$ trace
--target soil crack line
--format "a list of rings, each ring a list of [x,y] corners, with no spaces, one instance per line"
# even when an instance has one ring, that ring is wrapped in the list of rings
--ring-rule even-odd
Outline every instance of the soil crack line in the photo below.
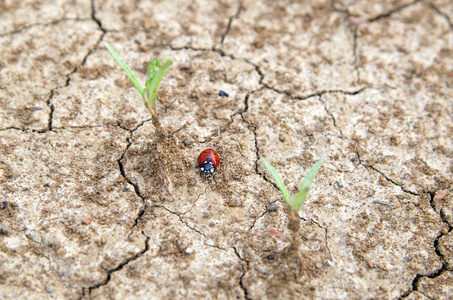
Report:
[[[431,8],[438,14],[444,17],[447,21],[448,22],[450,27],[453,27],[453,23],[449,16],[446,14],[441,12],[438,8],[434,3],[430,3]]]
[[[121,263],[116,267],[109,270],[107,270],[107,278],[102,282],[93,286],[88,287],[88,295],[91,295],[91,291],[100,287],[108,284],[111,279],[111,275],[115,272],[120,270],[129,263],[139,258],[140,257],[149,250],[149,243],[150,237],[148,236],[142,231],[142,235],[146,236],[145,245],[144,249],[140,251],[133,256],[127,259]]]
[[[159,206],[159,205],[155,207],[160,207],[166,210],[170,213],[175,215],[178,216],[179,219],[181,223],[182,223],[187,227],[205,238],[206,238],[205,234],[204,233],[200,231],[195,228],[191,227],[185,220],[183,220],[180,214],[169,209],[164,206]]]
[[[249,266],[249,261],[246,260],[241,257],[236,247],[232,247],[237,257],[242,261],[246,263],[246,264],[245,268],[239,280],[239,285],[241,289],[242,289],[244,294],[244,298],[248,300],[252,300],[253,299],[249,297],[248,289],[245,285],[243,279],[245,275],[248,271],[250,267]]]
[[[242,3],[240,3],[237,11],[235,15],[229,18],[229,20],[225,33],[222,35],[221,42],[219,43],[223,44],[225,39],[229,32],[230,31],[233,20],[238,18],[243,8],[243,7]]]
[[[344,138],[344,135],[341,129],[337,124],[335,117],[328,109],[326,104],[325,101],[322,100],[322,97],[319,97],[318,100],[322,103],[323,103],[324,108],[327,114],[330,115],[333,121],[333,124],[335,128],[339,131],[340,135]]]
[[[142,205],[142,206],[139,211],[137,216],[134,221],[134,225],[131,227],[131,231],[137,226],[140,219],[143,216],[146,209],[146,203],[145,198],[141,195],[140,190],[138,185],[130,180],[126,175],[124,167],[122,161],[129,148],[132,144],[131,140],[132,134],[129,130],[130,135],[127,139],[128,143],[124,152],[121,156],[118,161],[118,165],[122,176],[130,185],[132,185],[137,196],[141,199]]]
[[[103,37],[107,31],[107,30],[103,28],[102,23],[96,16],[95,1],[96,0],[92,0],[91,3],[91,17],[93,21],[97,23],[100,29],[101,30],[102,30],[104,34],[101,36]]]
[[[43,251],[39,252],[33,246],[32,251],[33,253],[38,256],[42,256],[42,257],[46,258],[49,264],[49,269],[52,270],[52,263],[50,259],[47,255],[45,255]],[[31,237],[30,238],[29,234],[24,234],[29,241],[30,241],[34,244],[40,245],[40,243],[36,241]]]
[[[419,0],[416,0],[410,3],[404,4],[389,11],[387,13],[381,14],[375,17],[368,20],[370,22],[374,22],[384,18],[387,18],[396,13],[402,10],[419,2]]]
[[[353,33],[353,53],[354,59],[353,63],[356,73],[357,78],[356,82],[358,86],[360,82],[360,72],[357,65],[358,60],[357,51],[357,42],[358,38],[357,33],[358,29],[357,26],[356,26]]]
[[[414,192],[406,189],[407,188],[404,188],[402,184],[390,178],[381,171],[375,168],[374,166],[370,165],[363,165],[368,169],[370,169],[378,173],[386,179],[386,180],[399,187],[405,192],[412,195],[417,196],[421,196],[421,195]]]
[[[436,271],[434,273],[425,275],[421,274],[417,274],[413,280],[411,289],[403,293],[398,299],[402,299],[406,298],[413,292],[418,290],[420,284],[420,280],[425,277],[432,279],[440,276],[444,273],[449,271],[448,270],[445,262],[444,262],[441,267]]]

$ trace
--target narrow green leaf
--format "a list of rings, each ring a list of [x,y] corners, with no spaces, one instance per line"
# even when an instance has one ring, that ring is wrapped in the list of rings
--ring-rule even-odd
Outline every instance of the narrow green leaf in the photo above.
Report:
[[[144,92],[135,76],[125,62],[119,55],[113,47],[106,42],[103,42],[105,46],[110,53],[118,63],[123,69],[128,77],[131,81],[142,97],[143,99],[144,97]]]
[[[173,62],[170,58],[164,57],[160,59],[160,63],[161,63],[151,82],[149,92],[150,93],[149,97],[149,101],[151,101],[152,107],[155,108],[156,106],[156,100],[158,91],[161,81],[165,75],[168,70],[168,69],[172,64]]]
[[[311,167],[309,171],[305,177],[301,185],[299,192],[295,195],[294,202],[294,206],[298,211],[301,208],[310,189],[310,187],[315,177],[319,171],[323,161],[323,155],[321,155],[321,156],[317,163]]]
[[[158,70],[160,65],[160,61],[158,57],[154,57],[150,60],[149,65],[146,73],[145,92],[145,99],[144,99],[146,103],[149,103],[151,99],[151,94],[152,82]]]
[[[276,182],[286,201],[289,206],[293,209],[292,203],[289,196],[287,189],[284,183],[279,175],[275,169],[266,159],[262,158],[262,161],[265,166]]]

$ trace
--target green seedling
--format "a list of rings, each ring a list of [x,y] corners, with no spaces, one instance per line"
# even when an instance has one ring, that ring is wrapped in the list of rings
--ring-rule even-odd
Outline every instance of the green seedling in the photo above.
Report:
[[[296,194],[292,200],[290,197],[288,191],[283,181],[275,169],[270,162],[263,158],[262,161],[265,166],[276,182],[286,202],[290,209],[289,218],[289,229],[293,232],[293,236],[289,239],[291,243],[290,250],[296,251],[299,247],[298,233],[300,229],[300,222],[298,213],[301,208],[310,189],[310,187],[315,177],[319,171],[323,161],[323,157],[322,154],[317,163],[311,167],[309,171],[305,177],[301,185],[299,190]]]
[[[128,77],[130,79],[134,86],[140,94],[148,110],[151,114],[153,118],[155,125],[159,124],[157,116],[156,106],[156,102],[158,90],[161,82],[167,71],[172,64],[173,63],[172,59],[165,57],[160,58],[156,57],[152,58],[149,63],[146,74],[145,86],[146,87],[142,88],[137,79],[129,67],[112,46],[105,42],[104,44],[109,52],[123,69]]]

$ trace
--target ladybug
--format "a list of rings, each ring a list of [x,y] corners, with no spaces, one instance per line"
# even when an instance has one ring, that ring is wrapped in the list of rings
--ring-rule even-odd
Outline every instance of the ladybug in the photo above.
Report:
[[[200,154],[197,159],[198,167],[200,167],[201,172],[200,173],[201,177],[204,173],[205,176],[209,177],[213,176],[214,171],[219,167],[220,163],[220,158],[218,154],[215,150],[211,149],[204,149]]]

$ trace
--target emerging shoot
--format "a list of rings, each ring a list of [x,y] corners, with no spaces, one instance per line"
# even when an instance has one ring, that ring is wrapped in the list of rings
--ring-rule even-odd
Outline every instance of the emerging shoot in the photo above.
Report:
[[[300,229],[300,223],[298,211],[300,210],[310,189],[310,187],[315,177],[319,171],[323,160],[322,154],[317,163],[311,167],[309,171],[305,177],[302,183],[298,192],[292,200],[289,195],[289,194],[285,185],[283,181],[273,166],[267,160],[263,158],[262,161],[265,166],[276,182],[286,202],[290,209],[289,218],[289,223],[288,227],[293,233],[293,237],[288,239],[291,243],[290,252],[296,253],[299,247],[298,233]]]
[[[157,118],[156,103],[157,95],[160,84],[168,69],[172,65],[173,61],[169,58],[165,57],[161,58],[156,57],[152,58],[147,69],[146,75],[145,88],[143,89],[140,85],[137,79],[125,62],[119,55],[112,46],[105,42],[104,44],[109,52],[123,69],[128,77],[130,79],[134,86],[140,94],[148,110],[151,114],[156,125],[159,123]]]

